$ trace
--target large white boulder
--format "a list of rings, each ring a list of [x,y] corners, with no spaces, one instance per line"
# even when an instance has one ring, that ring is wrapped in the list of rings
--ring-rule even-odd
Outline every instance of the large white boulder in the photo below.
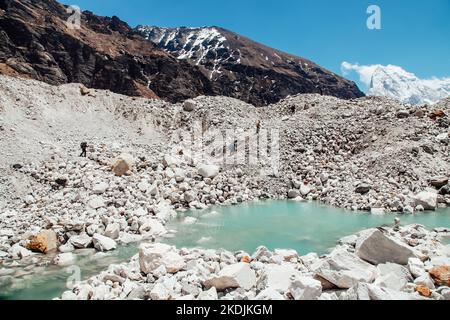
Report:
[[[278,291],[283,293],[287,292],[293,280],[301,276],[301,273],[292,266],[288,265],[266,264],[264,268],[258,281],[258,289],[262,290],[266,288],[270,288]]]
[[[74,247],[78,249],[88,248],[92,243],[92,238],[88,235],[85,233],[83,233],[79,235],[75,235],[71,237],[70,236],[69,243]]]
[[[161,266],[165,266],[167,273],[175,273],[179,271],[185,267],[186,263],[182,256],[179,255],[173,247],[168,245],[159,243],[153,244],[141,244],[139,250],[139,259],[140,269],[143,273],[148,274],[159,268]]]
[[[207,288],[215,287],[218,291],[222,291],[231,288],[242,288],[246,290],[250,289],[256,285],[256,276],[255,272],[251,269],[249,264],[241,262],[236,264],[229,265],[225,267],[221,270],[217,276],[214,276],[203,283],[206,289]]]
[[[311,267],[311,268],[319,278],[325,279],[325,280],[339,288],[346,289],[350,288],[360,282],[365,282],[370,283],[374,281],[378,274],[377,269],[372,265],[364,261],[355,255],[342,248],[337,248],[326,258],[315,263]]]
[[[290,295],[296,300],[317,300],[321,296],[322,292],[322,287],[321,282],[310,277],[306,277],[302,276],[294,280],[291,284],[289,290]]]
[[[59,254],[54,258],[53,263],[59,266],[69,266],[74,264],[76,260],[76,258],[74,254],[70,252],[66,253],[63,253]]]
[[[117,243],[112,239],[97,233],[98,234],[94,234],[92,239],[94,247],[99,251],[108,251],[115,250],[117,246]]]
[[[417,278],[426,273],[425,266],[423,262],[418,258],[413,257],[408,260],[408,268],[413,277]]]
[[[435,210],[437,206],[437,200],[438,196],[437,193],[432,192],[428,191],[424,191],[419,193],[414,197],[415,205],[417,206],[421,205],[426,210]]]
[[[408,269],[402,265],[391,263],[387,263],[385,264],[381,264],[377,266],[378,271],[380,276],[375,280],[374,284],[378,285],[378,286],[387,288],[399,291],[401,291],[405,288],[408,283],[412,281],[412,277]]]
[[[156,219],[150,218],[143,220],[143,222],[139,228],[139,230],[140,234],[148,236],[158,236],[166,234],[167,232],[166,228],[163,226],[161,222]]]
[[[386,235],[377,229],[370,229],[361,233],[360,237],[356,243],[356,255],[362,259],[376,265],[388,262],[396,263],[403,265],[407,265],[410,258],[415,256],[415,252],[412,248],[396,239]]]
[[[305,197],[306,196],[310,193],[311,193],[312,189],[309,185],[302,184],[300,188],[300,191],[301,195]]]
[[[212,178],[216,177],[219,173],[220,171],[220,167],[215,165],[205,164],[203,164],[199,166],[198,171],[199,175],[200,175],[204,178]]]
[[[112,223],[108,224],[105,230],[104,235],[112,239],[116,239],[119,237],[120,233],[120,225],[117,223]]]
[[[396,300],[424,300],[424,298],[417,294],[413,294],[391,289],[387,288],[380,287],[374,284],[363,283],[359,283],[352,288],[344,296],[352,296],[358,300],[389,300],[387,301]]]
[[[13,259],[22,259],[31,256],[33,253],[29,250],[21,246],[17,243],[11,247],[9,251],[12,256]]]

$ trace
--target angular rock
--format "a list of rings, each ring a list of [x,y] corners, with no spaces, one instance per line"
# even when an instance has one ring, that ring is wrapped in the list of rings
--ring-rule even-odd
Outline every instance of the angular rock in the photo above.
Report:
[[[381,264],[377,266],[378,271],[380,276],[375,280],[374,284],[384,288],[388,288],[394,290],[401,291],[405,288],[408,283],[412,281],[411,275],[406,267],[397,264],[389,263]]]
[[[196,299],[201,301],[204,300],[211,301],[218,300],[218,296],[217,291],[215,287],[211,287],[209,290],[200,292],[200,293]]]
[[[161,265],[165,266],[168,273],[175,273],[179,271],[184,268],[186,264],[184,259],[176,252],[174,248],[168,245],[159,243],[153,244],[141,244],[139,251],[139,261],[140,269],[144,274],[148,274],[160,267]]]
[[[413,277],[417,278],[426,273],[424,264],[420,259],[416,258],[410,258],[408,261],[408,268]]]
[[[327,257],[311,266],[311,268],[319,279],[317,280],[323,279],[339,288],[346,289],[350,288],[361,282],[372,283],[378,274],[377,270],[375,267],[364,261],[354,254],[347,251],[341,248],[337,248]]]
[[[295,189],[292,189],[288,191],[288,198],[290,199],[294,199],[300,196],[300,192],[299,191]]]
[[[104,235],[105,236],[115,240],[116,239],[119,237],[120,233],[120,225],[117,223],[111,223],[109,224],[108,224],[105,230]]]
[[[66,253],[63,253],[59,254],[54,258],[53,262],[55,265],[62,266],[69,266],[74,264],[76,260],[76,258],[74,254],[70,252]]]
[[[90,247],[92,243],[92,238],[88,235],[86,233],[82,233],[84,234],[77,235],[70,237],[69,242],[71,244],[76,248],[78,249],[82,249]]]
[[[105,193],[109,186],[106,182],[102,182],[95,184],[92,189],[93,193],[99,195]]]
[[[413,294],[408,293],[390,289],[388,288],[383,288],[373,284],[363,283],[358,283],[357,285],[348,291],[353,291],[353,294],[355,294],[356,299],[361,300],[423,300],[424,298],[419,295]]]
[[[289,262],[291,259],[295,259],[299,257],[299,256],[296,250],[290,249],[275,249],[274,252],[277,255],[282,256],[285,261]]]
[[[449,180],[448,177],[444,176],[436,176],[438,177],[433,177],[429,179],[431,185],[436,188],[439,189],[443,187],[448,184]]]
[[[215,165],[202,164],[198,169],[198,173],[204,178],[213,178],[217,176],[218,175],[220,171],[220,167]]]
[[[47,253],[52,252],[57,250],[58,244],[56,233],[52,230],[43,230],[36,235],[31,238],[29,244],[28,242],[27,248],[30,250],[39,252],[47,254]]]
[[[153,288],[150,293],[150,298],[153,300],[170,300],[168,299],[172,296],[171,295],[169,291],[163,284],[159,283],[157,283]]]
[[[268,288],[284,293],[288,291],[288,290],[291,285],[292,281],[299,277],[301,277],[301,273],[290,265],[265,264],[262,272],[257,284],[258,289],[262,290]]]
[[[429,272],[430,275],[433,280],[437,285],[450,287],[450,268],[449,264],[444,266],[439,266],[432,268]]]
[[[308,185],[302,184],[300,188],[300,192],[302,196],[306,197],[312,190],[312,188]]]
[[[242,288],[246,290],[249,290],[256,285],[256,275],[254,271],[250,268],[249,264],[240,262],[240,263],[229,265],[224,268],[219,272],[218,276],[215,276],[207,280],[203,283],[204,287],[208,289],[214,287],[219,291],[223,291],[230,288]]]
[[[312,278],[308,277],[299,277],[292,282],[289,288],[289,292],[292,297],[296,300],[317,300],[322,293],[322,287],[321,282]]]
[[[364,184],[360,184],[356,187],[355,192],[359,194],[364,194],[368,193],[371,189],[371,186],[367,184],[363,183]]]
[[[414,250],[405,244],[396,239],[387,236],[377,229],[370,229],[361,233],[361,235],[356,244],[356,255],[362,259],[376,265],[389,262],[396,263],[402,265],[407,265],[409,258],[416,256]]]
[[[115,250],[117,246],[117,243],[112,239],[102,235],[98,234],[94,234],[92,239],[94,247],[99,251],[108,251]]]
[[[123,153],[117,158],[115,160],[112,166],[112,170],[116,176],[122,176],[126,174],[127,172],[132,171],[135,161],[133,157],[129,154]]]
[[[194,101],[190,99],[188,100],[186,100],[183,104],[183,110],[187,112],[191,112],[194,111],[195,107],[196,106],[195,101]]]
[[[274,289],[272,288],[268,288],[263,290],[256,296],[255,300],[264,301],[268,301],[285,300],[284,296]]]
[[[93,197],[88,203],[88,206],[93,209],[97,209],[102,208],[106,206],[103,197],[99,196],[95,196],[97,197]]]
[[[12,256],[13,259],[22,259],[31,256],[33,253],[29,250],[23,247],[18,244],[16,244],[11,247],[10,252]]]
[[[435,210],[437,206],[437,200],[438,196],[437,193],[435,193],[427,191],[424,191],[419,193],[414,197],[415,205],[417,206],[421,206],[426,210]]]

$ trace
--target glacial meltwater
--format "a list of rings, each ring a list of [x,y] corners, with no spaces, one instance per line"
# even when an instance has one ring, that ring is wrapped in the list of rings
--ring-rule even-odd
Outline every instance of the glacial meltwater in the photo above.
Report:
[[[323,254],[333,247],[340,238],[367,228],[393,224],[395,216],[391,214],[380,216],[359,212],[351,212],[310,202],[280,201],[267,201],[224,207],[214,207],[201,211],[187,211],[168,224],[167,228],[178,230],[174,237],[161,241],[180,247],[199,247],[215,249],[244,250],[251,254],[259,246],[263,245],[272,250],[278,248],[295,248],[301,255],[313,252]],[[66,283],[74,273],[74,268],[68,269],[49,265],[36,273],[20,269],[19,274],[0,285],[0,299],[51,299],[59,296],[66,290]],[[101,258],[93,259],[93,255],[79,255],[76,264],[80,269],[82,279],[86,279],[106,269],[110,264],[125,262],[138,252],[138,244],[127,246],[123,246]],[[399,215],[403,225],[414,223],[421,224],[429,228],[442,227],[450,227],[450,209],[426,212],[415,215]],[[185,219],[190,216],[197,219]]]

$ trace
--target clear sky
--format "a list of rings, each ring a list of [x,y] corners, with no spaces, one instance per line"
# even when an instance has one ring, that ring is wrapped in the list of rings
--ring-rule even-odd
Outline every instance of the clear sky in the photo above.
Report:
[[[343,61],[367,65],[378,64],[386,65],[391,64],[400,66],[422,78],[443,77],[450,77],[450,0],[444,0],[272,0],[127,0],[62,0],[61,3],[78,5],[83,10],[89,10],[99,15],[111,16],[116,15],[132,26],[142,24],[169,27],[188,26],[193,27],[214,25],[223,27],[275,48],[309,59],[328,69],[341,74],[340,66]],[[381,10],[381,30],[368,30],[366,23],[369,16],[366,12],[369,5],[378,5]],[[361,84],[356,75],[347,76]]]

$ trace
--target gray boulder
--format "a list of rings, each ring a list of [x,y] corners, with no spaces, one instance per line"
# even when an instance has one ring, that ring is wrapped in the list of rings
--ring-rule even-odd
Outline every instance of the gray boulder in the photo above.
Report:
[[[326,283],[330,283],[339,288],[346,289],[350,288],[360,282],[365,282],[370,283],[374,281],[378,274],[377,269],[370,264],[362,260],[354,254],[342,248],[337,248],[326,258],[315,263],[311,267],[316,276],[319,280],[324,279]]]
[[[361,235],[356,244],[356,255],[362,259],[375,265],[377,265],[389,262],[396,263],[402,265],[407,265],[409,258],[417,256],[412,248],[396,239],[393,238],[386,235],[377,229],[370,229],[361,233]]]

